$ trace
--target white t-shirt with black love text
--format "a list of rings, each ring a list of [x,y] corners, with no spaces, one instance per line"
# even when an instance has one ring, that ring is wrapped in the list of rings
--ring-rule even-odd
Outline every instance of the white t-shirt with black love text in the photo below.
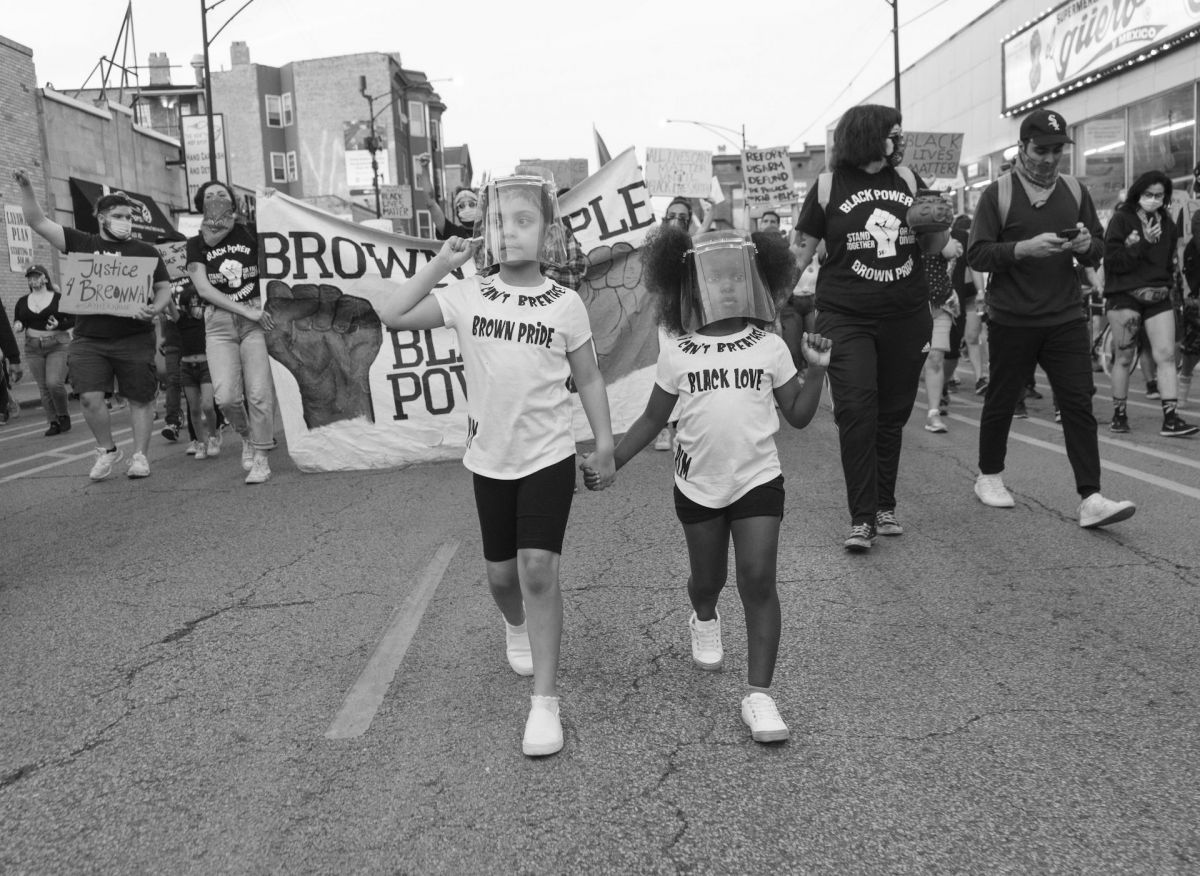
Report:
[[[493,276],[488,278],[470,277],[434,292],[447,326],[456,331],[465,368],[469,421],[464,465],[473,472],[487,477],[508,480],[524,477],[576,453],[572,428],[572,405],[568,384],[570,369],[566,354],[577,350],[592,338],[586,307],[575,291],[546,280],[536,287],[512,286]]]
[[[671,339],[661,346],[655,383],[665,391],[678,396],[678,422],[674,465],[676,485],[687,498],[706,507],[723,509],[753,489],[778,477],[781,471],[773,435],[780,429],[772,392],[796,376],[797,370],[782,338],[750,324],[733,335],[711,336],[695,333]]]

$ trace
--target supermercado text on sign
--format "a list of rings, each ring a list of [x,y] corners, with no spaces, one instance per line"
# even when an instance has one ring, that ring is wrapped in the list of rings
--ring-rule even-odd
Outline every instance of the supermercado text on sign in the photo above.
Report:
[[[67,253],[61,262],[61,292],[60,311],[74,314],[137,317],[142,308],[151,302],[153,297],[153,278],[158,260],[154,258],[121,256],[93,253]]]

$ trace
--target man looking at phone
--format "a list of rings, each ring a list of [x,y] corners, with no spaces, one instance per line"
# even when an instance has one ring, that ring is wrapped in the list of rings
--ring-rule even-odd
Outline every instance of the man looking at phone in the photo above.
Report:
[[[1081,501],[1078,511],[1080,527],[1093,528],[1127,519],[1137,510],[1132,502],[1115,502],[1100,495],[1100,466],[1096,421],[1092,409],[1093,382],[1089,338],[1075,262],[1087,268],[1097,268],[1103,255],[1103,232],[1086,186],[1059,178],[1065,144],[1072,143],[1065,119],[1054,110],[1038,109],[1026,116],[1020,126],[1018,151],[1010,177],[993,182],[982,194],[971,231],[966,258],[971,268],[991,274],[985,298],[989,322],[990,380],[981,417],[976,495],[988,507],[1011,508],[1016,503],[1002,481],[1008,436],[1015,406],[1032,371],[1039,364],[1048,376],[1061,414],[1066,450]]]

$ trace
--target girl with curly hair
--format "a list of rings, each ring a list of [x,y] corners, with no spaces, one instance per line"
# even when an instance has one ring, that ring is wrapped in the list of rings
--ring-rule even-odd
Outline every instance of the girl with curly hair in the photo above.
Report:
[[[812,371],[803,386],[783,339],[765,330],[775,318],[774,298],[789,292],[795,263],[785,241],[777,235],[755,234],[752,243],[735,232],[714,232],[691,237],[676,227],[665,225],[648,240],[642,255],[647,286],[657,299],[659,318],[669,337],[659,352],[656,381],[644,412],[619,442],[613,458],[618,469],[645,447],[666,424],[678,402],[678,428],[674,456],[675,508],[684,532],[690,563],[688,593],[693,609],[689,622],[693,661],[703,670],[716,671],[724,662],[717,600],[726,583],[729,540],[734,544],[737,585],[746,616],[749,655],[747,691],[740,712],[756,742],[787,740],[788,730],[770,693],[780,636],[781,615],[776,583],[777,548],[784,505],[783,478],[773,437],[779,426],[775,403],[789,423],[799,429],[810,423],[819,401],[823,370],[829,360],[830,342],[817,335],[805,335],[802,349]],[[589,490],[603,483],[589,455],[582,465]]]

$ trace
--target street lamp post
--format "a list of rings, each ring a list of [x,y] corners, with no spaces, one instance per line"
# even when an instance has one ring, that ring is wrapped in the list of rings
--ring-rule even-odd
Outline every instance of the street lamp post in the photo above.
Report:
[[[202,28],[204,73],[205,107],[207,119],[208,149],[209,156],[210,178],[217,179],[217,162],[215,150],[215,132],[214,128],[209,50],[211,45],[223,30],[243,11],[255,0],[246,0],[210,38],[208,34],[207,14],[226,0],[215,0],[208,6],[208,0],[200,0],[200,8]]]
[[[367,77],[363,75],[359,77],[360,83],[360,93],[368,102],[369,121],[370,133],[365,144],[371,155],[371,165],[373,177],[373,187],[375,202],[376,219],[381,217],[381,196],[379,180],[377,154],[379,145],[375,129],[375,122],[376,114],[373,109],[374,96],[369,95],[367,91]]]
[[[900,56],[899,51],[899,31],[898,0],[884,0],[892,7],[893,15],[893,27],[892,31],[893,37],[894,61],[894,99],[896,111],[901,112]]]
[[[716,134],[737,147],[737,143],[721,132],[728,132],[729,134],[740,135],[740,148],[743,155],[746,150],[746,140],[744,123],[737,129],[701,121],[685,119],[665,119],[665,123],[669,124],[674,123],[695,125]]]

